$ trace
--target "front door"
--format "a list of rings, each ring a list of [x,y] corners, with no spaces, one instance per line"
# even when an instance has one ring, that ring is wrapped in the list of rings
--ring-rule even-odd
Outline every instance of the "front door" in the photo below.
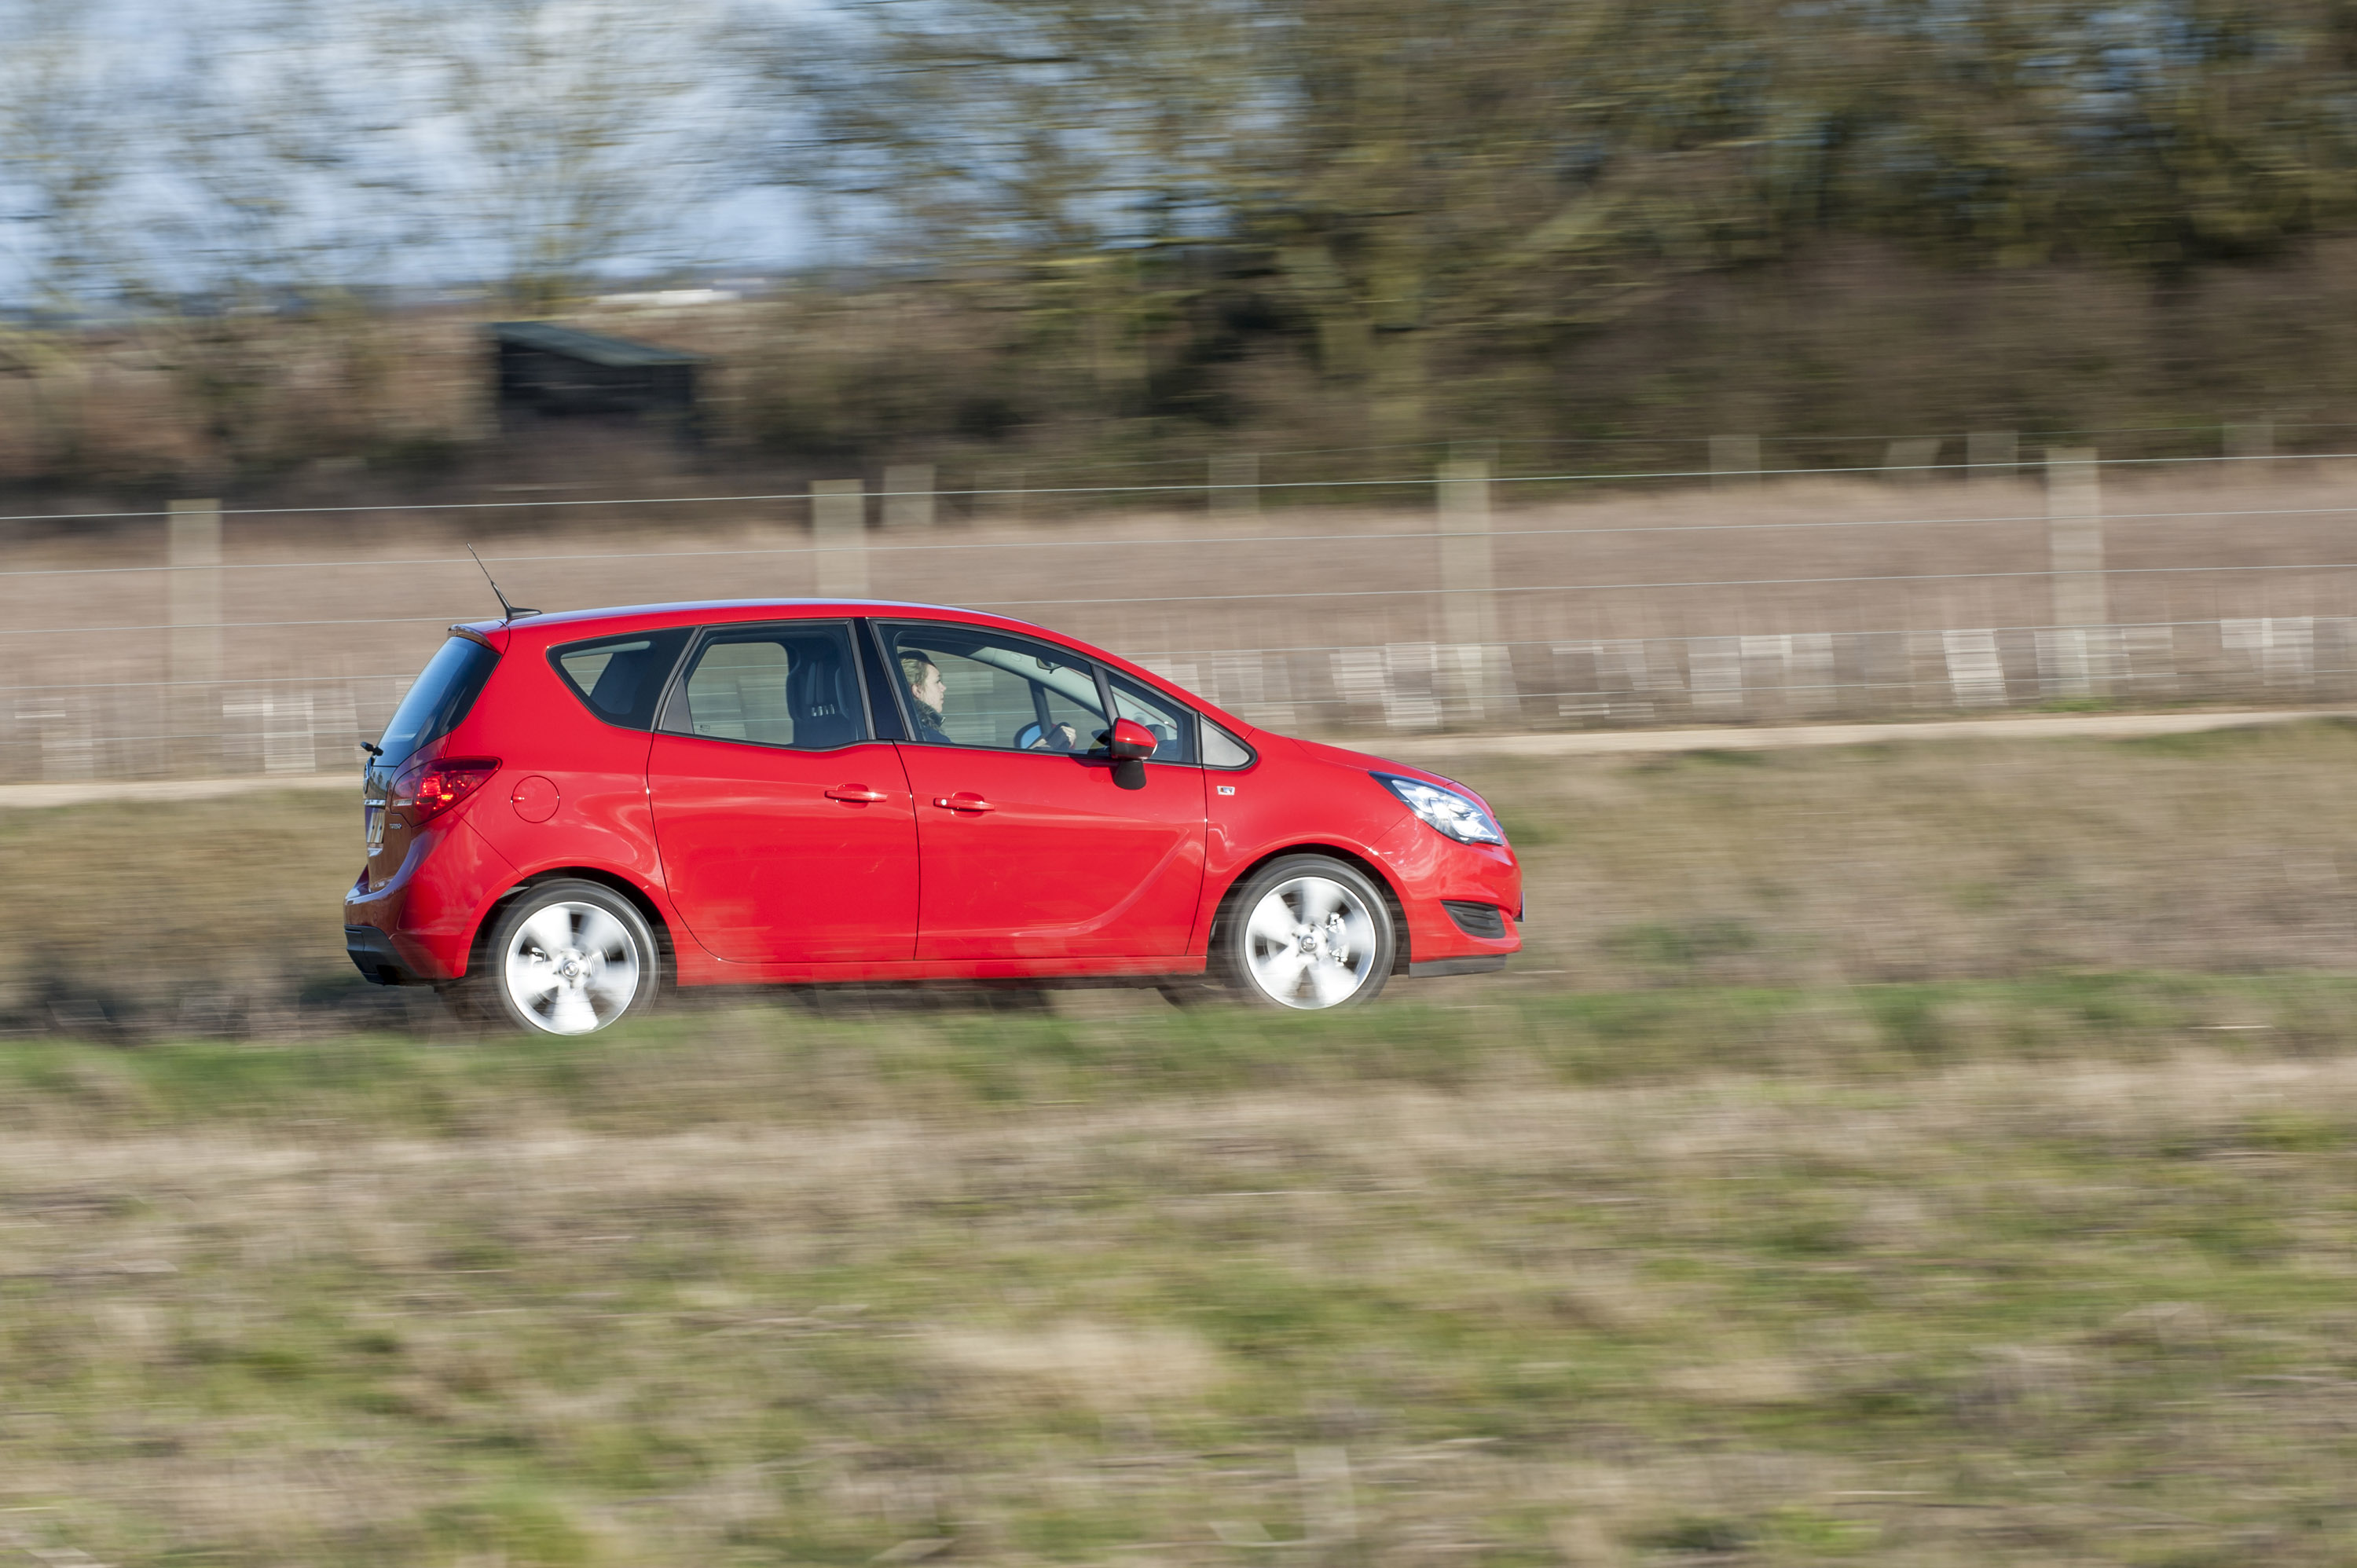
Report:
[[[1117,765],[1103,755],[1103,696],[1093,664],[1065,650],[986,628],[947,623],[896,623],[879,627],[916,722],[917,739],[901,749],[916,806],[923,875],[917,951],[921,960],[1175,957],[1187,951],[1202,883],[1205,816],[1200,771],[1176,742],[1167,761]]]
[[[706,635],[666,706],[652,743],[648,778],[666,885],[684,923],[705,947],[723,959],[753,964],[908,961],[913,954],[918,910],[918,845],[911,795],[895,746],[870,737],[848,623],[809,621],[727,628]]]

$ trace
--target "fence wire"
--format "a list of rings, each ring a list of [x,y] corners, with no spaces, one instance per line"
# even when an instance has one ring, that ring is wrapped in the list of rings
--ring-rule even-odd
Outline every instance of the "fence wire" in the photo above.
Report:
[[[1609,499],[1516,504],[1495,518],[1437,517],[1290,509],[1275,522],[1219,516],[1199,527],[977,522],[831,537],[789,506],[726,521],[727,539],[670,518],[638,546],[494,552],[484,562],[527,576],[534,603],[593,605],[673,598],[870,596],[825,581],[850,559],[877,595],[1013,612],[1125,653],[1248,722],[1280,730],[1378,736],[1441,730],[1798,721],[2106,703],[2339,703],[2357,701],[2357,560],[2346,559],[2343,454],[2197,460],[2220,470],[2214,505],[2144,487],[2102,515],[2099,565],[2057,553],[2055,530],[2086,523],[1994,489],[1979,511],[1920,481],[1921,464],[1772,472],[1889,479],[1846,499],[1758,489],[1669,491],[1677,517],[1622,518]],[[257,528],[243,554],[174,560],[162,536],[116,528],[87,540],[22,530],[0,542],[0,780],[307,773],[352,768],[448,623],[487,618],[489,604],[464,553],[266,553],[295,518],[396,513],[460,514],[481,510],[800,503],[798,493],[222,510]],[[1094,496],[1286,489],[1284,483],[939,489],[927,497]],[[1767,470],[1501,477],[1491,488],[1544,480],[1750,478]],[[1433,489],[1433,478],[1301,481],[1319,492]],[[26,524],[179,518],[167,510],[19,515]],[[2104,612],[2077,624],[2053,608],[2093,582]],[[2123,457],[2091,467],[2154,470],[2194,459]]]

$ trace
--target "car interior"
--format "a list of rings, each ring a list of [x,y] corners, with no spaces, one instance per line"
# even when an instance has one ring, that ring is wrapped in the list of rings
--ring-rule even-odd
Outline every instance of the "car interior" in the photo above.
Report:
[[[945,691],[941,728],[952,744],[1002,749],[1092,750],[1106,726],[1092,665],[1042,645],[1014,641],[992,642],[942,627],[899,627],[885,631],[892,654],[888,662],[906,682],[899,662],[905,657],[921,657],[941,671]]]
[[[847,636],[840,628],[719,637],[706,643],[667,712],[662,728],[679,733],[810,750],[830,749],[865,738],[866,729]]]
[[[829,624],[790,628],[772,626],[717,633],[702,643],[658,726],[666,732],[809,750],[833,749],[868,736],[848,627]],[[1107,725],[1093,665],[1051,646],[937,625],[883,628],[894,669],[902,656],[922,657],[941,671],[945,693],[942,730],[953,744],[998,749],[1099,751]],[[659,688],[688,631],[682,629],[646,637],[558,649],[554,656],[565,679],[593,708],[619,724],[659,701]],[[1107,671],[1116,715],[1142,724],[1156,738],[1155,760],[1185,763],[1197,760],[1193,714],[1119,674]]]

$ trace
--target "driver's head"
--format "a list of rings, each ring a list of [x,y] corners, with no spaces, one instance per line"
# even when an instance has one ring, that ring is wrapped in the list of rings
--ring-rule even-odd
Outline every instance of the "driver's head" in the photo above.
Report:
[[[915,701],[937,716],[942,712],[946,690],[942,676],[937,665],[922,653],[902,653],[899,660],[909,691]]]

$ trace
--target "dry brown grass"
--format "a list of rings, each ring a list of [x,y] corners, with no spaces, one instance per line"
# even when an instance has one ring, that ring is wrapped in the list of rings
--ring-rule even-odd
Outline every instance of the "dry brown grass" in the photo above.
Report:
[[[2343,781],[2357,759],[2357,731],[2326,723],[2134,741],[1908,742],[1828,750],[1515,763],[1469,759],[1455,770],[1497,803],[1528,868],[1530,968],[1563,968],[1576,984],[1860,983],[2027,974],[2056,970],[2346,971],[2357,955],[2357,817]]]
[[[2352,1219],[2344,1181],[2357,1079],[2349,1062],[2186,1052],[2135,1067],[1982,1064],[1883,1082],[1705,1078],[1652,1089],[1253,1092],[814,1122],[780,1101],[742,1102],[729,1128],[594,1133],[527,1091],[497,1137],[384,1136],[358,1120],[276,1124],[264,1092],[249,1121],[95,1138],[24,1128],[0,1146],[0,1189],[10,1213],[6,1505],[25,1543],[127,1562],[649,1563],[862,1560],[947,1539],[958,1561],[1218,1563],[1261,1542],[1362,1563],[1900,1560],[1941,1563],[2116,1560],[2339,1562],[2349,1549],[2342,1425]]]
[[[869,1005],[689,1012],[584,1044],[326,1036],[285,997],[242,1017],[264,1040],[115,1047],[16,1041],[0,1051],[0,1541],[48,1562],[559,1565],[882,1561],[1442,1563],[2343,1563],[2357,1547],[2347,1511],[2357,1060],[2337,863],[2353,736],[2331,725],[2125,744],[2061,741],[1468,768],[1514,824],[1533,868],[1529,972],[1415,987],[1367,1015],[1282,1020],[1087,993],[1030,1016]],[[214,931],[245,929],[235,972],[326,976],[349,802],[248,802],[0,817],[0,877],[37,891],[44,919],[15,928],[14,981],[111,1000],[124,1036],[163,1026]],[[170,936],[126,972],[120,936],[162,918]]]

